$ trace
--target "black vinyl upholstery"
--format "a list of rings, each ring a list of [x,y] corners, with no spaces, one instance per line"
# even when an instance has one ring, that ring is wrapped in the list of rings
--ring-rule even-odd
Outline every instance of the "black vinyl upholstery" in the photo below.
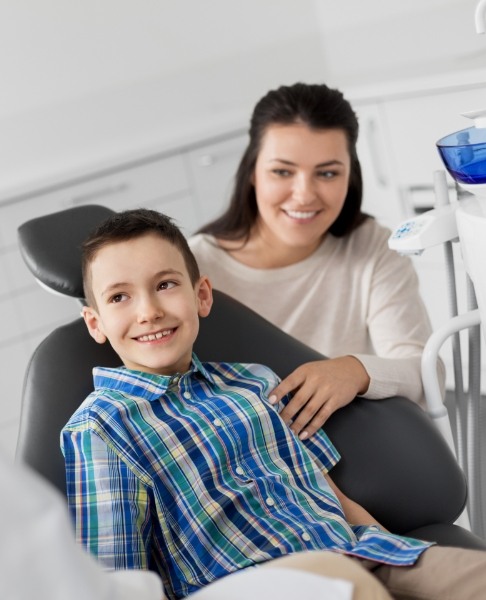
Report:
[[[374,401],[358,398],[332,416],[325,426],[326,431],[343,457],[330,474],[344,492],[363,505],[381,522],[393,532],[413,535],[447,545],[486,549],[486,543],[466,530],[452,524],[465,507],[467,491],[465,478],[449,448],[427,414],[405,398],[396,397],[380,401]],[[115,366],[121,363],[109,345],[100,346],[90,337],[82,320],[76,320],[52,332],[34,352],[26,373],[23,394],[20,430],[17,449],[17,458],[27,463],[60,489],[65,490],[64,465],[59,445],[60,430],[80,403],[92,390],[92,368],[97,365]],[[237,301],[216,290],[213,308],[209,317],[202,319],[195,351],[202,360],[216,360],[265,363],[283,378],[301,363],[322,358],[318,353],[289,336]],[[42,235],[42,223],[37,227],[22,227],[21,245],[29,235]],[[43,281],[42,269],[37,260],[36,276]],[[70,211],[63,211],[63,218],[71,222]],[[38,242],[28,247],[38,247]]]
[[[80,268],[81,244],[90,230],[94,227],[115,212],[105,206],[91,205],[71,208],[28,221],[19,227],[18,234],[20,250],[23,258],[33,275],[46,286],[56,292],[75,298],[83,298],[82,272]]]

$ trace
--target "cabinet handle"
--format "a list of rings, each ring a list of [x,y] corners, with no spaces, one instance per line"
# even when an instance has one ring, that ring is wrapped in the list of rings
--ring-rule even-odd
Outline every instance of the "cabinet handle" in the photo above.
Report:
[[[388,182],[380,150],[380,141],[378,135],[378,127],[376,123],[373,119],[369,119],[366,124],[366,132],[369,145],[371,160],[374,170],[376,178],[379,184],[384,187],[387,187]]]
[[[126,182],[116,184],[108,185],[102,188],[95,189],[91,191],[72,197],[68,203],[68,204],[75,205],[94,201],[104,197],[111,196],[122,193],[129,189],[130,185]]]

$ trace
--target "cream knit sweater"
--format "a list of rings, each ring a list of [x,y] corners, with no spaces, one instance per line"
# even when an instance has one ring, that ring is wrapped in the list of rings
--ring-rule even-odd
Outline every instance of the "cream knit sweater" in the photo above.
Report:
[[[371,379],[370,387],[364,397],[378,399],[401,394],[424,407],[424,399],[420,368],[422,351],[431,331],[431,325],[418,289],[418,279],[410,260],[388,249],[387,242],[390,232],[372,219],[368,219],[348,237],[338,238],[328,234],[316,252],[305,260],[287,267],[272,269],[255,269],[241,264],[219,247],[212,236],[197,234],[188,241],[198,261],[202,273],[209,276],[214,287],[237,299],[291,335],[330,358],[351,354],[359,359],[365,367]],[[438,366],[442,387],[444,387],[444,367],[441,362]]]

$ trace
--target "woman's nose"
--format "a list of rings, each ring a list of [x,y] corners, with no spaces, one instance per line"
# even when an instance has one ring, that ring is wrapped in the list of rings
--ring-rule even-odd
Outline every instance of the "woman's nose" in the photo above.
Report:
[[[314,201],[316,196],[316,192],[313,180],[312,178],[304,174],[301,174],[295,178],[293,193],[294,198],[298,203],[302,204],[306,204],[310,203]]]

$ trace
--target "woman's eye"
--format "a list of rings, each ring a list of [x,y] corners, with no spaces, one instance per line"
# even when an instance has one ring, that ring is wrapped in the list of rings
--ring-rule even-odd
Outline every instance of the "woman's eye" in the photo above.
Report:
[[[160,290],[167,290],[172,288],[176,286],[176,283],[172,281],[163,281],[159,283],[158,288]]]
[[[318,171],[317,174],[319,178],[328,179],[335,177],[338,174],[334,171]]]
[[[276,175],[282,177],[287,177],[291,175],[291,172],[287,169],[273,169],[272,172]]]

